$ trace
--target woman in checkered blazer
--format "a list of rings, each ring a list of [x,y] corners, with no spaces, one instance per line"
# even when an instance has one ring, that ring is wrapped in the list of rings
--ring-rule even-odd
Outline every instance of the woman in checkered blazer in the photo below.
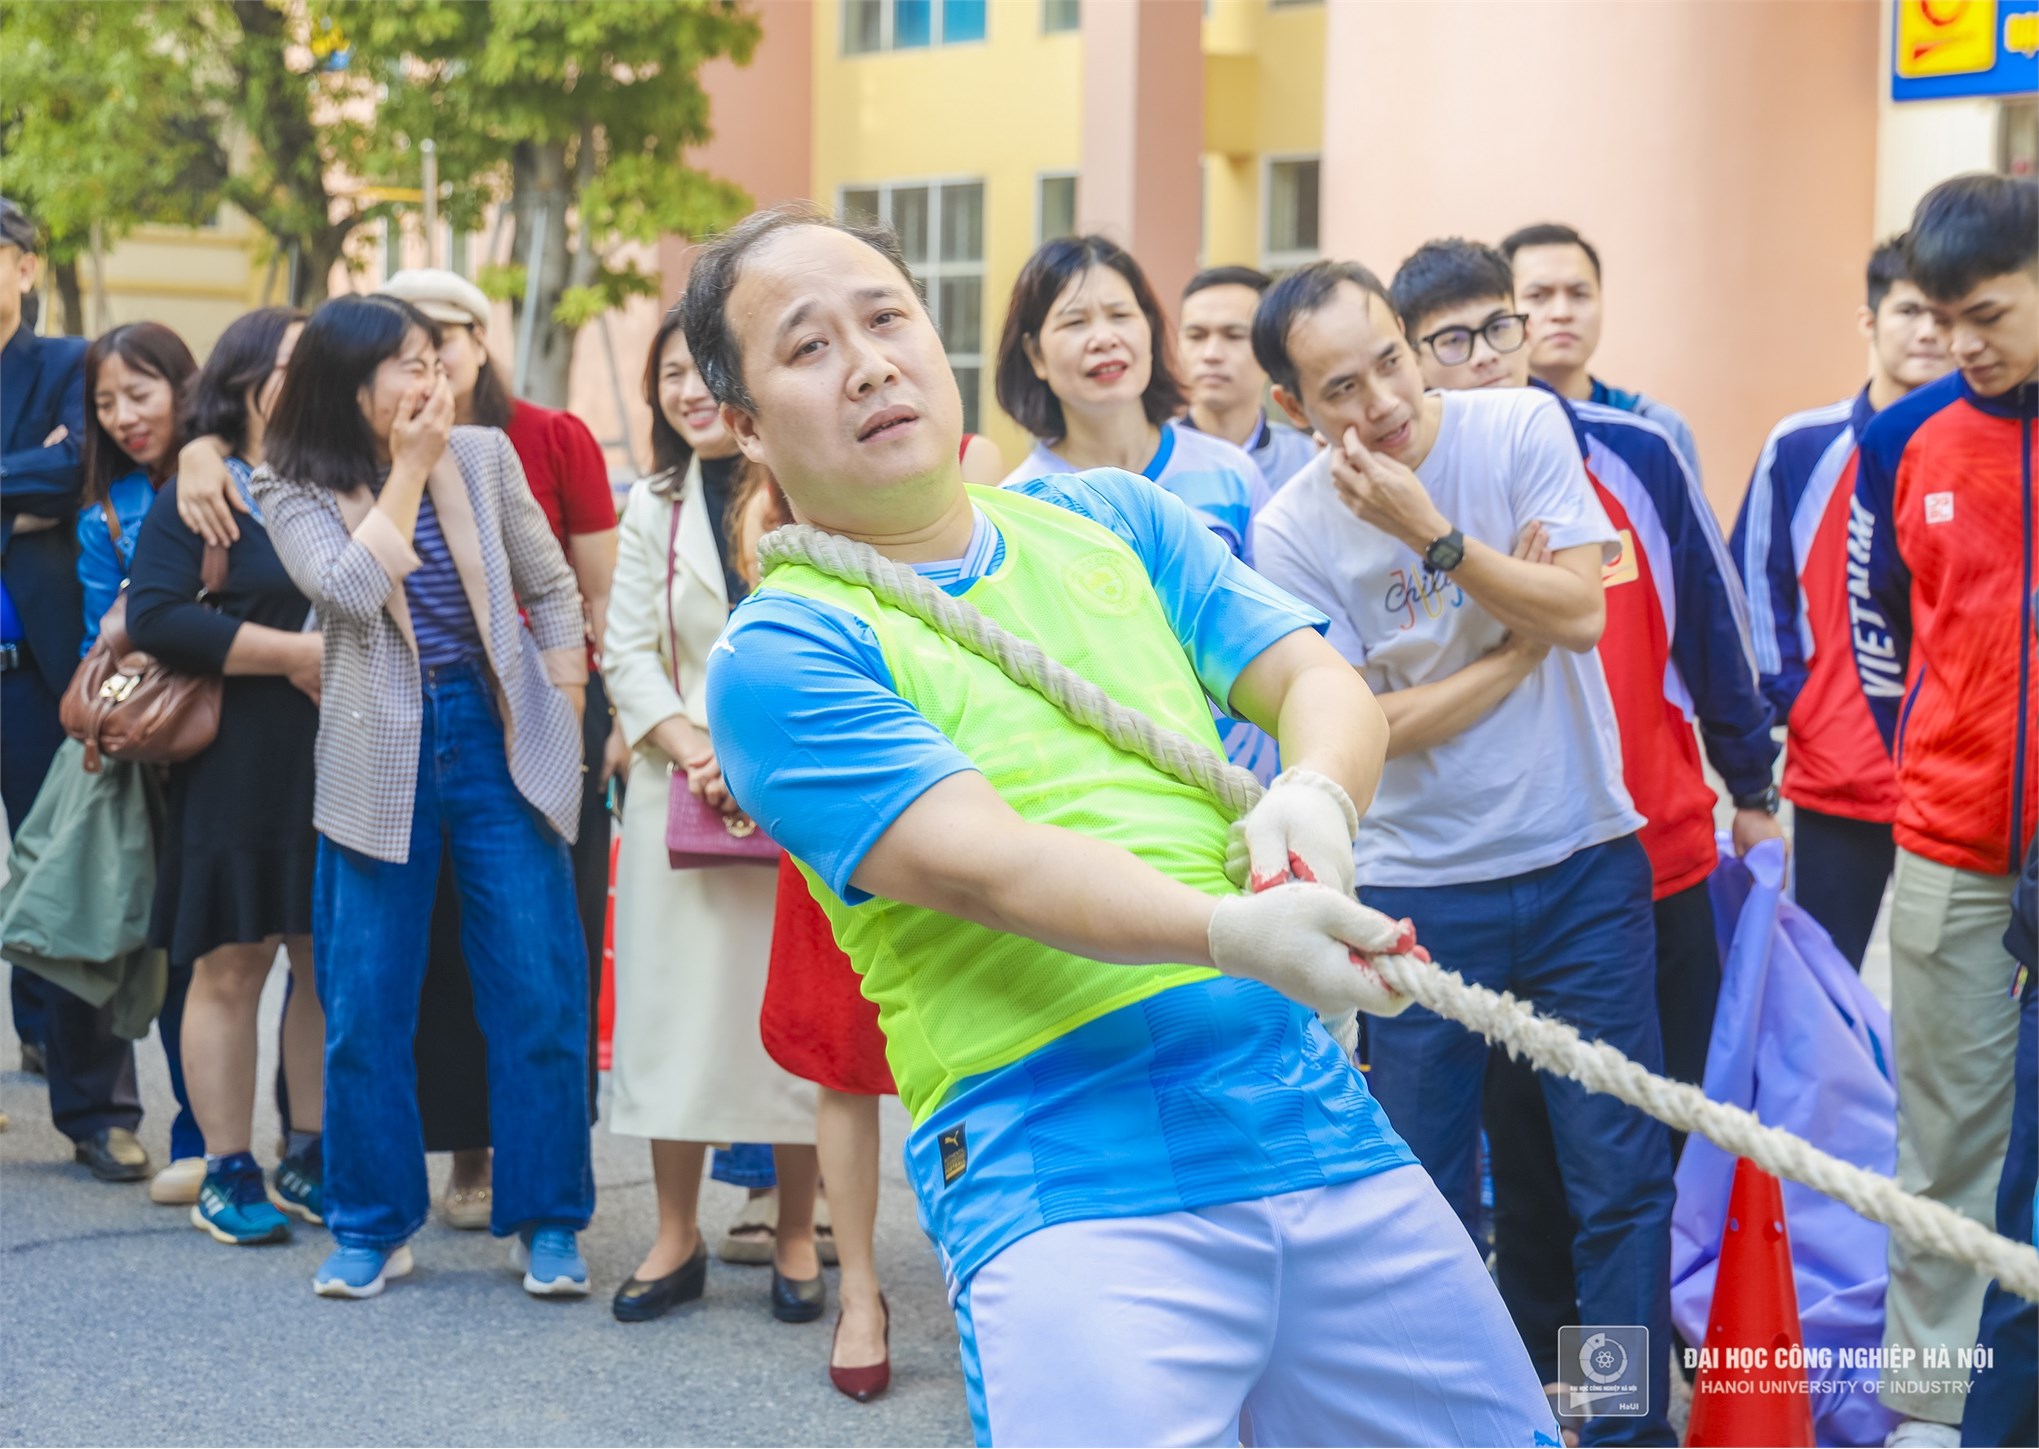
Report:
[[[496,1145],[492,1231],[515,1236],[528,1292],[585,1295],[588,1275],[575,1243],[592,1210],[587,1093],[587,956],[577,918],[568,849],[579,818],[585,627],[576,583],[507,439],[497,430],[452,426],[452,397],[437,354],[437,324],[395,298],[350,296],[324,304],[307,325],[276,407],[265,468],[252,480],[279,557],[316,609],[325,638],[314,823],[320,833],[313,935],[327,1017],[325,1156],[328,1223],[339,1245],[313,1282],[324,1296],[371,1297],[412,1267],[407,1243],[430,1207],[411,1052],[441,854],[449,851],[460,897],[477,1012],[488,1043],[491,1116]]]

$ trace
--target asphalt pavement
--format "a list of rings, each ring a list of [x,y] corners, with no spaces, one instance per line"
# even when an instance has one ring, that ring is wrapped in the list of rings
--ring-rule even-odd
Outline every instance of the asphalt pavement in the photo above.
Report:
[[[645,1144],[596,1129],[597,1215],[581,1240],[596,1290],[589,1300],[538,1300],[523,1294],[505,1243],[431,1222],[414,1241],[417,1272],[366,1303],[315,1298],[309,1280],[331,1244],[322,1230],[300,1226],[287,1246],[225,1248],[189,1225],[186,1209],[151,1205],[144,1186],[95,1183],[49,1123],[43,1082],[19,1071],[12,1024],[0,992],[0,1105],[13,1124],[0,1138],[0,1444],[949,1445],[971,1442],[954,1332],[934,1254],[918,1228],[898,1157],[908,1120],[894,1100],[886,1102],[878,1254],[892,1315],[893,1390],[870,1406],[836,1395],[824,1373],[834,1315],[797,1327],[769,1317],[767,1270],[713,1265],[704,1299],[652,1324],[618,1325],[606,1300],[639,1260],[654,1228],[653,1194]],[[145,1109],[141,1138],[160,1166],[173,1107],[160,1047],[154,1037],[136,1045]],[[713,1234],[735,1217],[741,1191],[713,1182],[705,1187],[703,1226]],[[1888,1000],[1887,911],[1865,962],[1864,978]],[[276,1122],[267,1091],[258,1094],[257,1157],[273,1163]],[[270,1080],[282,973],[265,1000],[262,1081]],[[435,1195],[447,1167],[433,1160]]]
[[[318,1299],[310,1279],[331,1244],[323,1229],[300,1226],[287,1246],[226,1248],[189,1224],[186,1209],[152,1205],[143,1185],[101,1185],[71,1161],[70,1144],[50,1127],[43,1081],[20,1071],[11,1021],[0,1021],[0,1107],[12,1120],[0,1139],[0,1444],[947,1445],[971,1442],[954,1329],[934,1254],[918,1227],[897,1157],[907,1118],[887,1100],[878,1256],[893,1319],[891,1393],[865,1406],[838,1395],[825,1378],[834,1312],[809,1325],[784,1325],[769,1316],[769,1270],[712,1265],[705,1298],[651,1324],[617,1324],[606,1301],[639,1260],[654,1230],[654,1199],[645,1144],[596,1130],[597,1214],[581,1241],[595,1287],[589,1300],[538,1300],[523,1293],[504,1242],[431,1222],[413,1242],[417,1271],[372,1301]],[[139,1134],[158,1166],[165,1160],[172,1102],[160,1047],[154,1037],[136,1045],[146,1116]],[[741,1190],[710,1182],[704,1193],[703,1228],[717,1234],[737,1213]],[[257,1158],[273,1164],[276,1121],[265,1091],[258,1109]],[[263,1081],[269,1080],[281,973],[265,1001]],[[435,1194],[447,1160],[433,1158]]]

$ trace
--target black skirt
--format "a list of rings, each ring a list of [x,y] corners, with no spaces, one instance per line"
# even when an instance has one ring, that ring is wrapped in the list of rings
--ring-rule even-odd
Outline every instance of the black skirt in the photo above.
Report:
[[[187,964],[222,945],[258,942],[277,935],[310,934],[316,842],[312,822],[315,785],[314,748],[319,716],[312,700],[280,676],[238,676],[225,679],[219,731],[214,743],[193,759],[168,768],[165,820],[150,929],[150,943],[166,950],[172,963]]]

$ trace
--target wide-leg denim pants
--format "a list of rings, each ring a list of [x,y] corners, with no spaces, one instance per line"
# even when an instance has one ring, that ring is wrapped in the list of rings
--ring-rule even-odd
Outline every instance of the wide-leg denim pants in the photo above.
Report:
[[[403,864],[378,860],[320,837],[315,890],[314,933],[327,1026],[324,1159],[329,1229],[341,1244],[389,1247],[407,1240],[426,1221],[429,1197],[413,1048],[442,851],[449,851],[461,902],[462,940],[488,1056],[489,1107],[494,1141],[492,1231],[498,1236],[541,1225],[581,1229],[592,1215],[593,1197],[587,1092],[588,968],[567,843],[517,790],[508,766],[503,726],[478,663],[424,669],[421,730],[409,857]]]

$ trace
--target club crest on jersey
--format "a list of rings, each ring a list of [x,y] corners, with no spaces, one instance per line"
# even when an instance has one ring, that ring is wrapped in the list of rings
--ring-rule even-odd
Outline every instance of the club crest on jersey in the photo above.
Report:
[[[1098,549],[1073,560],[1064,568],[1064,581],[1077,596],[1108,616],[1124,616],[1133,613],[1139,605],[1139,594],[1124,557],[1112,550]]]
[[[965,1125],[960,1124],[939,1134],[938,1143],[945,1186],[952,1183],[963,1174],[967,1166],[967,1141]]]

